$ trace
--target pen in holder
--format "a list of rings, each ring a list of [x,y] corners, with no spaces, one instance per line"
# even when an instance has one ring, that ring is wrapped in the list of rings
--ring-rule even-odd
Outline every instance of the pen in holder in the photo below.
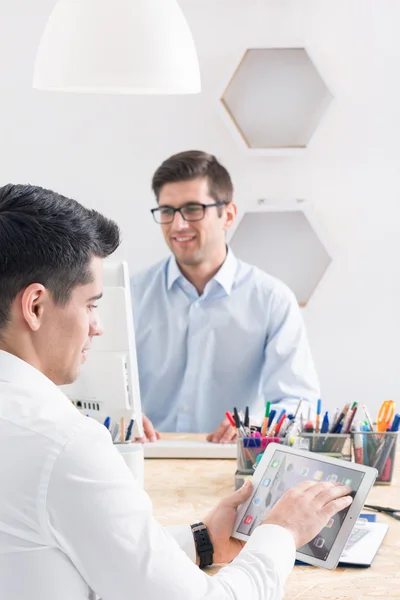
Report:
[[[262,454],[270,443],[283,443],[283,438],[275,437],[268,437],[265,436],[261,437],[247,437],[239,438],[237,442],[237,470],[243,472],[247,471],[252,472],[257,461],[257,457]]]
[[[271,443],[284,443],[284,438],[280,437],[271,437],[261,436],[259,437],[240,437],[237,441],[237,469],[235,475],[235,490],[240,488],[247,479],[251,479],[256,465],[260,459],[266,448]]]
[[[303,449],[313,452],[325,454],[339,459],[351,461],[351,438],[350,434],[310,433],[301,433],[290,439],[290,443],[294,448]]]
[[[358,431],[352,433],[352,437],[355,462],[376,468],[379,472],[376,481],[377,484],[390,484],[392,480],[393,476],[396,452],[397,448],[398,432],[390,432]]]

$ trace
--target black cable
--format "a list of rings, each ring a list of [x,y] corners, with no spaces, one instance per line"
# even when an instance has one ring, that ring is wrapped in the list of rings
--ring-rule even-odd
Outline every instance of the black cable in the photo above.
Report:
[[[400,520],[400,509],[394,509],[389,507],[385,507],[376,505],[369,505],[365,504],[364,507],[365,508],[381,513],[386,514],[397,520]]]

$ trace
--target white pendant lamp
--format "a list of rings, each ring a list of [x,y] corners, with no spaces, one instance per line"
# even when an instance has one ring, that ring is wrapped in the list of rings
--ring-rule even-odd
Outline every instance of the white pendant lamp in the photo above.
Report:
[[[45,28],[36,58],[33,87],[41,90],[71,92],[125,94],[185,94],[201,92],[200,72],[195,46],[189,27],[176,0],[58,0]]]

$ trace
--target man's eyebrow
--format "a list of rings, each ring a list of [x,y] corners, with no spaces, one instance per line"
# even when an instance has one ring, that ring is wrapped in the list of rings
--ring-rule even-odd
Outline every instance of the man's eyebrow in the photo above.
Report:
[[[91,302],[99,300],[103,297],[103,293],[101,293],[88,299],[87,302]]]

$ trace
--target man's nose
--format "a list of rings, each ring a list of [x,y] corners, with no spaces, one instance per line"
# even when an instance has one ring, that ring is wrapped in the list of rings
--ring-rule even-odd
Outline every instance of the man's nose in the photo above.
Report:
[[[100,336],[104,334],[104,330],[100,317],[97,315],[96,319],[91,323],[90,328],[90,335],[93,336]]]
[[[188,222],[183,218],[182,214],[178,211],[177,210],[174,216],[174,222],[173,224],[180,229],[187,228],[188,224]]]

